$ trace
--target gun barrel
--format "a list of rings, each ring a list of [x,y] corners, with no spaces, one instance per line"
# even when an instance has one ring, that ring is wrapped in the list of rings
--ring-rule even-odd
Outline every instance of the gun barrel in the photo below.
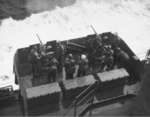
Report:
[[[91,27],[97,36],[97,33],[94,29],[92,25],[91,26]]]
[[[92,25],[91,26],[91,27],[95,33],[98,39],[100,39],[100,43],[101,42],[101,38],[98,34],[94,29]]]
[[[37,35],[39,34],[36,34],[39,40],[41,45],[43,45],[43,44],[39,36]]]

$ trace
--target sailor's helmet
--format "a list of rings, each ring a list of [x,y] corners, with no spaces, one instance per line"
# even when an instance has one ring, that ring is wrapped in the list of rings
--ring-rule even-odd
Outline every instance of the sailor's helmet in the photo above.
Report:
[[[114,32],[114,35],[118,36],[118,32]]]
[[[115,49],[118,51],[122,50],[118,47]]]
[[[72,53],[71,55],[70,53],[67,58],[72,59],[73,57]]]
[[[47,50],[52,48],[52,46],[48,45],[47,48]]]
[[[107,48],[110,49],[111,49],[111,45],[108,45]]]
[[[35,44],[33,47],[34,50],[37,50],[37,46]]]
[[[84,60],[86,59],[86,57],[83,53],[83,55],[81,55],[81,59]]]
[[[103,39],[105,40],[108,39],[107,35],[106,37],[105,35]]]
[[[35,52],[34,49],[31,49],[31,53],[33,54]]]

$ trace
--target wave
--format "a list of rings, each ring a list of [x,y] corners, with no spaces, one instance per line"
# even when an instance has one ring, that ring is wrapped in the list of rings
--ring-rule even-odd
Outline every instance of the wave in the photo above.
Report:
[[[64,0],[53,0],[54,2],[52,5],[52,0],[33,0],[29,0],[25,1],[17,4],[23,9],[21,11],[16,8],[19,8],[15,6],[16,10],[14,14],[12,10],[4,8],[1,8],[1,4],[0,8],[4,10],[9,17],[1,22],[0,31],[0,45],[5,46],[12,47],[12,52],[10,56],[5,56],[5,52],[0,52],[0,58],[3,57],[3,60],[0,64],[4,64],[8,63],[8,59],[5,59],[5,57],[13,60],[13,55],[17,48],[27,47],[28,46],[35,43],[39,43],[35,33],[38,33],[44,44],[46,41],[55,40],[53,39],[59,40],[70,39],[72,38],[85,36],[89,34],[93,34],[94,33],[90,26],[91,24],[99,34],[100,33],[110,31],[112,32],[117,31],[120,37],[124,39],[135,53],[139,53],[149,49],[149,45],[150,41],[149,39],[150,35],[150,15],[149,11],[150,7],[150,0],[75,0],[65,0],[67,2],[63,2]],[[19,15],[25,15],[25,18],[19,21],[14,19],[11,15],[12,14],[17,17],[17,11],[18,13],[18,17],[24,17]],[[5,67],[7,71],[13,67],[8,65],[9,68]],[[13,4],[11,8],[13,9],[13,5],[16,0],[13,0],[11,4]],[[24,13],[31,14],[26,16]]]

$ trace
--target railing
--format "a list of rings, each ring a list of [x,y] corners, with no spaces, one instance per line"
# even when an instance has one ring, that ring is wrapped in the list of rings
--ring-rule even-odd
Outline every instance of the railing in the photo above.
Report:
[[[94,86],[93,90],[89,92],[89,93],[85,95],[86,96],[82,98],[81,101],[78,102],[78,103],[75,103],[75,106],[74,117],[76,117],[77,112],[82,108],[84,107],[82,106],[85,106],[92,98],[91,106],[93,104],[94,100],[94,96],[96,87],[97,81],[96,82],[92,84],[86,89],[78,96],[77,96],[75,100],[77,101],[75,102],[77,102],[78,99],[91,87]],[[90,97],[78,110],[77,108],[80,103],[84,101],[82,100],[84,100],[91,94],[93,93],[92,97]],[[91,114],[91,109],[90,111],[90,116]]]
[[[12,107],[15,101],[15,96],[12,85],[8,85],[10,86],[1,87],[0,90],[0,106],[1,104],[0,109],[3,109],[5,105],[6,108],[7,104],[10,104]]]
[[[69,111],[72,107],[73,105],[76,101],[77,100],[74,100],[70,107],[68,109],[63,116],[64,117]]]
[[[92,98],[92,101],[91,106],[93,104],[94,100],[94,94],[96,87],[96,85],[97,81],[94,83],[93,83],[88,87],[79,95],[78,95],[68,109],[63,116],[64,117],[69,111],[73,106],[75,103],[74,117],[76,117],[76,113],[84,106],[86,105],[84,104],[87,104]],[[91,94],[93,93],[92,97],[89,99],[77,110],[77,107],[82,101],[83,103],[83,99],[84,100]],[[93,86],[94,86],[93,90],[89,92],[89,93],[84,96],[86,97],[83,97],[78,103],[78,100],[86,91],[92,87]],[[90,113],[91,115],[91,110]]]

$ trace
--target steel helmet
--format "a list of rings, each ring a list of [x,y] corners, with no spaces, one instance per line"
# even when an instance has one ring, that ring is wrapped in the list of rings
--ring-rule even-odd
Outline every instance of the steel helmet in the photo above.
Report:
[[[118,51],[122,50],[118,47],[115,49]]]
[[[110,49],[111,49],[111,45],[108,45],[107,48]]]
[[[85,54],[84,56],[83,54],[81,57],[82,60],[85,60],[86,58]]]
[[[109,38],[106,36],[104,36],[104,40],[107,39]]]
[[[70,53],[67,58],[72,59],[73,57],[72,53],[71,55]]]
[[[31,53],[33,54],[35,52],[34,49],[31,49]]]
[[[33,47],[34,50],[37,50],[37,46],[35,44]]]
[[[118,36],[118,33],[116,32],[114,32],[114,35]]]
[[[47,49],[51,49],[52,48],[49,44],[49,46],[47,46]]]

